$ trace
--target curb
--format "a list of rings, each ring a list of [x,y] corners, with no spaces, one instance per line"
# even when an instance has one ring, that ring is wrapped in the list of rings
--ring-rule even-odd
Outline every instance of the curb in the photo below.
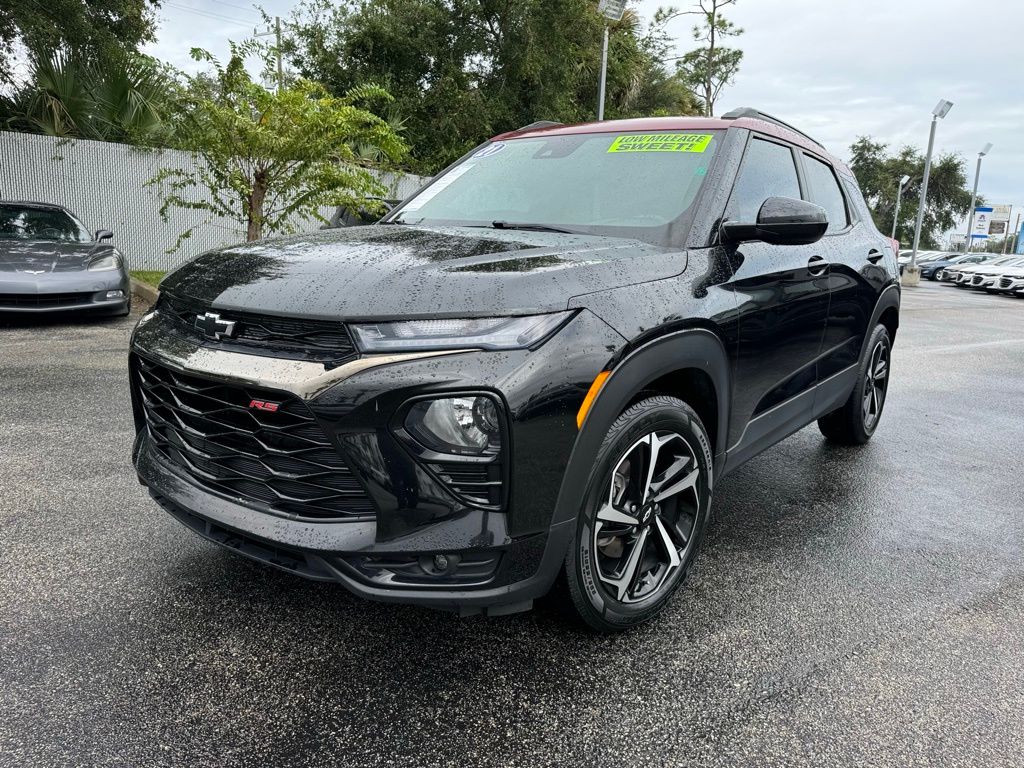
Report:
[[[132,293],[140,297],[151,305],[156,303],[159,294],[159,290],[134,278],[130,278],[131,288]]]

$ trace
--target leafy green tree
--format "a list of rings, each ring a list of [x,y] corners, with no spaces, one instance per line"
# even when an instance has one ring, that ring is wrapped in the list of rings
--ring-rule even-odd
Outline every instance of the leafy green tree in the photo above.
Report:
[[[154,59],[136,54],[123,54],[103,67],[83,56],[60,49],[47,56],[35,55],[31,56],[29,81],[3,102],[9,128],[61,137],[122,142],[143,145],[161,145],[171,140],[171,118],[177,85],[171,73]]]
[[[702,45],[683,56],[677,63],[678,70],[700,99],[703,114],[707,116],[713,115],[716,102],[723,88],[732,83],[738,71],[743,55],[742,50],[721,45],[724,39],[741,35],[744,30],[736,26],[722,15],[724,8],[735,4],[737,0],[699,0],[695,10],[680,10],[674,7],[659,9],[655,21],[662,24],[683,15],[698,15],[701,21],[692,29],[693,39]]]
[[[917,215],[925,160],[923,153],[915,147],[905,146],[894,154],[889,154],[887,145],[867,137],[861,137],[850,147],[851,165],[871,210],[876,225],[884,233],[891,232],[899,180],[906,174],[911,178],[903,192],[896,237],[903,244],[909,247],[913,240],[913,232]],[[971,191],[967,184],[964,161],[952,152],[933,158],[922,227],[920,248],[925,249],[937,249],[943,233],[953,228],[970,211]]]
[[[381,83],[394,96],[393,115],[402,121],[413,150],[413,168],[432,174],[494,134],[543,119],[574,123],[595,118],[603,20],[597,13],[594,0],[306,0],[291,18],[286,48],[290,61],[304,76],[323,83],[333,94],[342,94],[365,82]],[[606,113],[611,117],[695,112],[694,101],[681,76],[664,69],[665,44],[657,29],[645,34],[636,15],[630,12],[611,29]]]
[[[407,147],[388,122],[355,104],[369,100],[385,101],[390,97],[382,88],[362,85],[340,98],[330,96],[320,85],[299,78],[277,92],[252,81],[243,62],[249,54],[267,52],[252,42],[231,46],[231,60],[223,66],[205,50],[193,49],[193,57],[212,65],[213,77],[193,78],[181,128],[183,140],[194,151],[195,169],[164,169],[151,180],[163,193],[162,216],[174,208],[194,209],[233,219],[245,225],[247,241],[261,239],[266,233],[291,231],[294,218],[323,220],[318,209],[327,206],[363,207],[367,196],[382,196],[386,190],[371,171],[370,164],[356,155],[356,146],[392,164],[403,159]],[[191,228],[179,237],[178,244],[191,235]]]
[[[153,10],[160,5],[160,0],[4,0],[0,5],[0,86],[13,84],[12,66],[18,43],[28,50],[52,52],[61,49],[94,61],[104,68],[114,63],[126,53],[136,53],[140,44],[153,39],[155,30]]]

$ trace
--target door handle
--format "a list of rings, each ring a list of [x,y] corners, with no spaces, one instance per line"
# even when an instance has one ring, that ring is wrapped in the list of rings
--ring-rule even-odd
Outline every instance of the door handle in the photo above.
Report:
[[[883,258],[884,254],[876,249],[872,248],[869,252],[867,258],[868,261],[874,264],[876,264]]]
[[[809,259],[807,266],[809,273],[813,276],[818,276],[824,274],[830,264],[822,257],[816,254]]]

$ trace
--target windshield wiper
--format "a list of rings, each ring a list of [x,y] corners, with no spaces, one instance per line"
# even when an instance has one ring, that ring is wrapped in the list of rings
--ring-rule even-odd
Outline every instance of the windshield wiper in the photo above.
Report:
[[[500,220],[492,221],[491,227],[495,229],[510,230],[520,230],[576,234],[580,234],[568,229],[542,224],[522,222],[512,222]]]

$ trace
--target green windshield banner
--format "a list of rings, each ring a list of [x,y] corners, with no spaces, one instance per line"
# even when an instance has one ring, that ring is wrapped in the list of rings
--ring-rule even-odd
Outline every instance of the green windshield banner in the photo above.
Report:
[[[709,134],[658,133],[654,134],[623,135],[617,137],[608,149],[608,153],[629,152],[680,152],[703,153],[708,146],[713,136]]]

